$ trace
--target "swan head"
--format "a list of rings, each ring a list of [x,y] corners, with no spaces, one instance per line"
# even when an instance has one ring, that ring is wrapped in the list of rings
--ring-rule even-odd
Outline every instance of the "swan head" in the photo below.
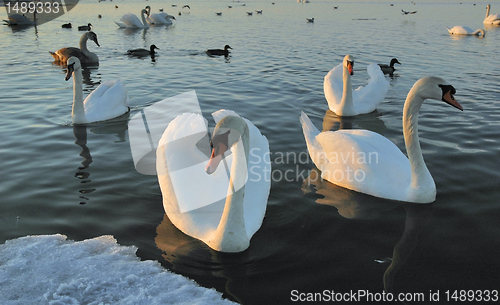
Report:
[[[99,48],[100,46],[98,42],[97,36],[94,32],[90,31],[86,33],[88,39],[95,42],[95,43]]]
[[[211,143],[212,153],[209,161],[205,169],[208,175],[216,171],[217,167],[224,157],[224,155],[230,148],[241,140],[248,139],[249,133],[248,126],[244,119],[240,117],[231,115],[223,118],[219,121],[214,130]],[[248,150],[248,147],[244,148]]]
[[[424,99],[430,99],[439,100],[443,101],[452,106],[458,109],[463,111],[463,107],[457,102],[454,96],[456,92],[455,88],[447,83],[444,79],[437,77],[424,77],[416,82],[411,90],[414,94],[419,96]]]
[[[346,55],[344,58],[343,62],[343,66],[348,69],[350,75],[353,75],[353,71],[354,61],[353,57],[350,55]]]
[[[225,45],[224,50],[228,51],[226,50],[231,49],[233,48],[228,45]]]
[[[142,9],[144,10],[141,10],[141,15],[144,14],[149,16],[149,14],[147,10],[146,9]]]
[[[149,5],[145,7],[146,12],[147,10],[147,15],[149,16],[151,11],[151,7]]]
[[[81,69],[81,65],[80,60],[76,57],[70,57],[67,61],[67,72],[65,78],[66,81],[68,81],[71,77],[74,71]]]

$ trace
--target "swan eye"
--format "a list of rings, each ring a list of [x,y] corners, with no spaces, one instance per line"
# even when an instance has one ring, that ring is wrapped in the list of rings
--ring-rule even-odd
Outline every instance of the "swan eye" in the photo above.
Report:
[[[441,88],[442,92],[442,97],[444,101],[444,96],[448,93],[450,93],[451,99],[454,100],[454,95],[456,92],[455,88],[451,85],[444,85],[440,84],[442,85],[437,85]]]

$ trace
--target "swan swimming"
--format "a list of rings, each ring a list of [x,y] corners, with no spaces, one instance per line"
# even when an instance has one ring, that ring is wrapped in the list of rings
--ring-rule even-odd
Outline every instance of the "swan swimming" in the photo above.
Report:
[[[166,13],[163,12],[159,13],[151,13],[151,9],[150,5],[145,7],[148,16],[146,20],[151,25],[169,25],[173,23],[172,20],[173,18],[175,21],[175,17]]]
[[[490,4],[488,4],[486,8],[487,9],[485,18],[483,22],[483,24],[496,25],[500,25],[500,14],[494,14],[490,15]]]
[[[99,58],[95,53],[91,52],[87,49],[87,40],[94,41],[97,46],[100,47],[97,38],[97,36],[94,32],[90,31],[82,34],[79,44],[80,48],[70,47],[60,49],[55,52],[49,52],[54,58],[56,63],[62,65],[66,64],[70,57],[77,57],[82,65],[99,65]]]
[[[370,78],[369,82],[365,87],[361,86],[354,90],[352,89],[351,80],[353,74],[354,58],[350,55],[346,55],[342,63],[333,68],[324,78],[324,93],[330,109],[339,116],[354,116],[360,114],[373,112],[376,108],[383,100],[389,88],[390,84],[377,64],[371,64],[367,66],[367,71]]]
[[[95,122],[104,121],[123,115],[129,111],[128,102],[129,97],[127,92],[120,80],[112,81],[106,81],[101,84],[83,100],[82,78],[82,70],[80,62],[77,57],[70,57],[67,62],[67,71],[65,79],[67,82],[73,75],[73,104],[71,117],[74,124],[86,124]]]
[[[408,94],[403,111],[403,131],[408,159],[394,143],[381,135],[367,130],[345,130],[319,132],[304,112],[300,118],[309,153],[314,163],[322,172],[322,178],[340,186],[352,190],[387,199],[419,203],[429,203],[435,201],[436,193],[436,186],[423,158],[418,135],[418,114],[423,102],[427,99],[441,100],[463,111],[461,105],[454,99],[455,89],[440,77],[424,77],[416,82]]]
[[[147,12],[144,8],[142,11],[141,9],[141,20],[135,15],[130,13],[123,15],[120,20],[123,22],[114,22],[121,28],[149,28],[149,24],[146,19]]]
[[[241,252],[249,247],[250,239],[261,226],[265,214],[270,188],[270,177],[271,167],[268,141],[251,122],[228,110],[220,110],[211,114],[217,123],[213,134],[211,143],[212,153],[210,158],[199,150],[197,144],[202,142],[208,146],[207,131],[207,120],[198,114],[184,113],[169,123],[158,144],[156,169],[163,198],[163,204],[166,215],[179,230],[206,243],[212,249],[223,252]],[[230,172],[228,176],[227,167]]]
[[[470,27],[466,26],[455,26],[452,28],[447,28],[449,33],[449,34],[456,35],[469,35],[480,36],[484,37],[485,36],[485,32],[483,29],[479,29],[475,31],[473,31]]]

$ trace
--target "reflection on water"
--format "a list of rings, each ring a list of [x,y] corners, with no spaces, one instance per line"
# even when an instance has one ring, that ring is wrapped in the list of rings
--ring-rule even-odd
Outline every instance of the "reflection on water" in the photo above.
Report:
[[[303,181],[302,189],[306,194],[313,191],[317,194],[323,196],[315,201],[319,204],[328,205],[336,208],[341,216],[348,219],[372,219],[380,217],[383,214],[402,206],[406,212],[405,227],[401,238],[394,247],[392,259],[375,260],[380,263],[386,263],[392,261],[383,276],[383,282],[385,291],[393,293],[396,292],[395,281],[397,273],[408,259],[416,246],[422,229],[427,225],[432,216],[434,204],[417,204],[391,201],[355,192],[338,186],[328,181],[322,179],[320,171],[317,168],[312,170],[309,177]]]
[[[79,155],[83,158],[83,161],[81,162],[82,166],[78,167],[78,171],[75,173],[75,177],[80,180],[80,183],[85,185],[84,188],[79,190],[80,195],[79,196],[80,200],[80,204],[84,204],[90,199],[84,195],[89,194],[95,191],[95,188],[90,188],[86,187],[91,181],[89,178],[91,173],[87,170],[92,162],[92,157],[89,149],[87,146],[87,126],[73,126],[73,132],[76,138],[75,144],[76,144],[82,148],[82,150]]]
[[[82,185],[78,192],[79,192],[80,204],[84,204],[88,202],[89,199],[88,194],[95,192],[97,188],[89,187],[93,181],[90,178],[91,174],[89,169],[93,159],[88,146],[87,145],[87,128],[90,128],[90,132],[93,134],[115,134],[117,138],[114,143],[126,142],[126,134],[128,127],[127,121],[128,123],[129,112],[112,120],[107,121],[103,123],[91,124],[90,127],[86,125],[73,125],[73,133],[76,139],[74,143],[81,147],[80,155],[83,159],[74,176],[78,179]]]
[[[378,117],[378,113],[377,111],[367,114],[360,115],[352,117],[341,117],[337,116],[334,112],[328,109],[325,113],[323,120],[322,129],[323,132],[328,131],[334,131],[344,129],[364,129],[376,132],[381,134],[386,128],[384,122]]]

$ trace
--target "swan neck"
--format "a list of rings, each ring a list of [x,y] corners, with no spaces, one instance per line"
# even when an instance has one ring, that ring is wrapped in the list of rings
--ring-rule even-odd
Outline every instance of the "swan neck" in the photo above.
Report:
[[[403,113],[403,129],[405,144],[411,168],[411,188],[416,189],[420,186],[431,182],[434,183],[429,171],[424,161],[420,145],[418,131],[418,117],[419,111],[425,99],[415,94],[413,88],[412,88],[405,102]]]
[[[72,75],[73,81],[73,93],[72,118],[72,122],[76,124],[81,124],[86,123],[84,107],[83,98],[83,90],[82,85],[83,79],[82,75],[81,68],[79,68],[74,70]]]
[[[230,173],[230,180],[224,210],[219,224],[215,232],[215,237],[219,244],[217,248],[225,252],[239,252],[245,250],[249,245],[249,239],[245,228],[244,207],[244,202],[245,184],[248,174],[249,136],[247,132],[242,133],[241,140],[234,144],[231,148],[233,158]]]
[[[148,22],[146,20],[145,14],[146,14],[143,10],[141,13],[142,22],[144,26],[148,26]]]
[[[355,113],[354,108],[352,91],[351,76],[347,67],[343,66],[343,90],[342,99],[340,105],[340,109],[342,109],[342,113],[339,114],[341,115],[354,115]]]
[[[88,52],[87,43],[88,39],[87,35],[82,35],[82,36],[79,43],[80,49],[80,50],[84,52]]]
[[[489,16],[490,8],[489,4],[487,7],[485,19]]]

